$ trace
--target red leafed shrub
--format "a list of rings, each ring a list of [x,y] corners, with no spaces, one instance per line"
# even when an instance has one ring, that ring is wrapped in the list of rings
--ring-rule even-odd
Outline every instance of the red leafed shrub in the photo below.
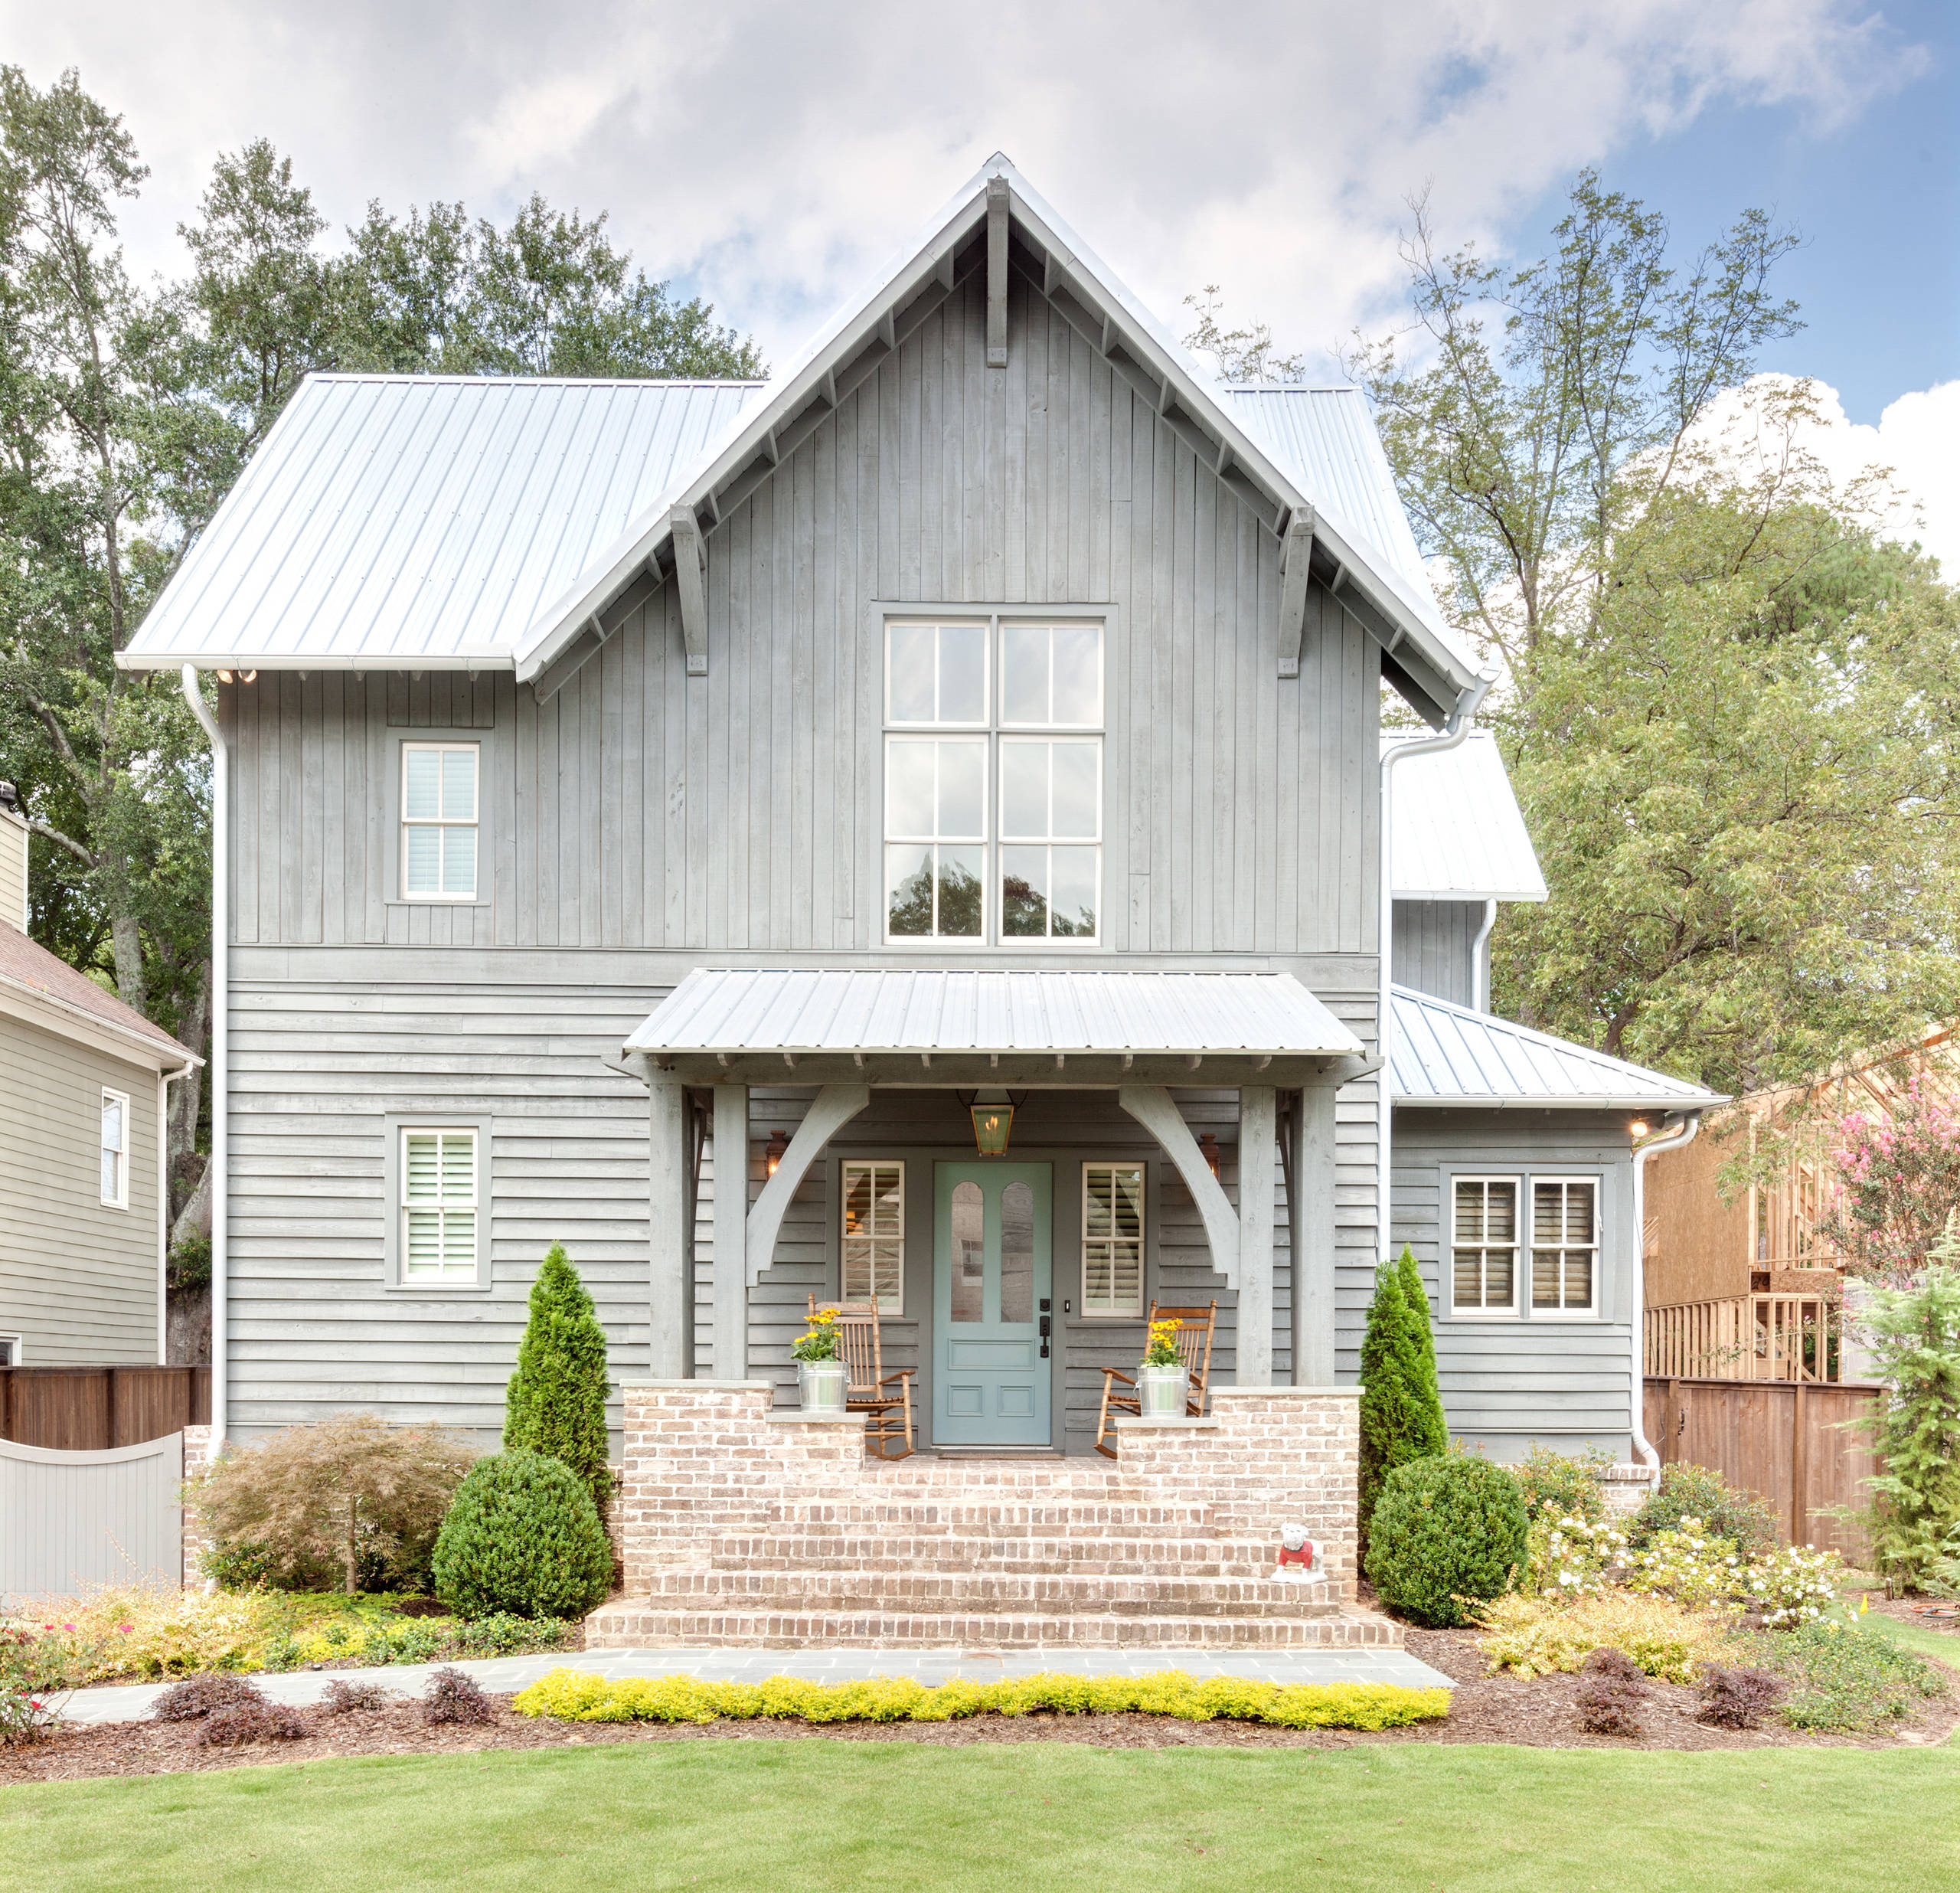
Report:
[[[205,1718],[198,1738],[200,1746],[240,1746],[263,1741],[281,1741],[301,1738],[308,1733],[304,1721],[294,1711],[284,1706],[260,1702],[240,1703],[233,1707],[215,1711]]]
[[[1590,1653],[1583,1668],[1583,1679],[1576,1696],[1579,1725],[1588,1734],[1638,1738],[1643,1731],[1638,1706],[1649,1694],[1638,1666],[1622,1651],[1603,1647]]]
[[[256,1685],[243,1676],[210,1672],[191,1676],[165,1690],[153,1703],[152,1719],[166,1721],[196,1721],[229,1711],[266,1706],[266,1699]]]
[[[377,1711],[387,1708],[396,1699],[394,1692],[370,1682],[335,1679],[327,1682],[323,1695],[323,1706],[328,1712],[335,1714]]]
[[[495,1711],[481,1687],[467,1675],[454,1667],[446,1666],[433,1672],[423,1699],[424,1721],[431,1724],[487,1724],[495,1721]]]
[[[1706,1725],[1732,1729],[1756,1729],[1785,1692],[1785,1685],[1779,1678],[1762,1669],[1740,1666],[1733,1668],[1710,1668],[1705,1674],[1701,1687],[1702,1704],[1697,1718]]]

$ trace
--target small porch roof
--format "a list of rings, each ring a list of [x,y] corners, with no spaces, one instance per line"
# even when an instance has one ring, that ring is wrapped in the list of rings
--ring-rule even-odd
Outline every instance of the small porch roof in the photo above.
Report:
[[[1313,1082],[1331,1061],[1357,1059],[1362,1044],[1306,987],[1288,974],[1090,970],[699,969],[689,973],[626,1041],[624,1050],[688,1078],[787,1081],[839,1077],[917,1085],[956,1082],[1102,1085],[1120,1082]]]

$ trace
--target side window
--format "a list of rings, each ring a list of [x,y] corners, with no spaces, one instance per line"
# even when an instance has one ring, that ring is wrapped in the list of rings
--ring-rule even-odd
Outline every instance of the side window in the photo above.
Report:
[[[479,745],[475,743],[405,742],[401,744],[401,896],[409,901],[474,901],[477,896],[479,861]]]
[[[100,1095],[100,1202],[106,1206],[122,1209],[128,1207],[130,1098],[126,1094],[104,1088]]]
[[[1454,1183],[1452,1259],[1452,1306],[1455,1311],[1514,1313],[1521,1179],[1515,1177],[1458,1177]]]
[[[904,1252],[903,1165],[897,1162],[847,1161],[841,1165],[842,1211],[841,1299],[845,1302],[875,1303],[886,1313],[902,1313]]]
[[[1531,1265],[1531,1303],[1534,1312],[1591,1313],[1595,1306],[1598,1248],[1597,1183],[1593,1179],[1534,1180]]]
[[[415,1127],[400,1130],[401,1278],[404,1283],[475,1286],[479,1279],[479,1134],[474,1128]]]
[[[1144,1313],[1145,1166],[1137,1163],[1091,1163],[1083,1166],[1082,1244],[1083,1273],[1082,1306],[1084,1316],[1138,1316]]]

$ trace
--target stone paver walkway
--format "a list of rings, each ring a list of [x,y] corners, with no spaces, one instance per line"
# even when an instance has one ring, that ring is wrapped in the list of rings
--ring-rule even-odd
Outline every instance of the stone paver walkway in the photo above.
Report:
[[[998,1653],[958,1650],[674,1649],[599,1651],[461,1661],[454,1665],[494,1694],[515,1691],[561,1666],[614,1678],[689,1675],[711,1681],[756,1682],[779,1675],[834,1682],[882,1677],[913,1677],[929,1685],[959,1678],[989,1681],[1050,1671],[1093,1675],[1141,1675],[1175,1668],[1201,1677],[1226,1675],[1276,1683],[1380,1682],[1422,1688],[1453,1688],[1449,1679],[1402,1649],[1359,1647],[1295,1653],[1181,1651]],[[302,1671],[257,1675],[253,1678],[270,1700],[298,1706],[317,1702],[335,1678],[355,1678],[408,1695],[420,1695],[436,1665],[398,1665],[334,1672]],[[72,1723],[96,1724],[143,1718],[166,1684],[97,1686],[72,1692],[60,1708]]]

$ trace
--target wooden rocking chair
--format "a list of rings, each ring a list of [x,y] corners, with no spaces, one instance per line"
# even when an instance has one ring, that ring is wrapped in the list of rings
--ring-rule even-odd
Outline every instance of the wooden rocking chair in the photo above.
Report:
[[[1174,1340],[1178,1355],[1187,1372],[1186,1417],[1203,1417],[1207,1395],[1217,1307],[1215,1300],[1207,1306],[1167,1306],[1152,1303],[1148,1322],[1175,1319],[1180,1325]],[[1114,1368],[1106,1368],[1096,1449],[1106,1457],[1116,1457],[1115,1447],[1105,1442],[1114,1435],[1112,1415],[1140,1414],[1140,1402],[1135,1378]],[[1117,1383],[1130,1390],[1128,1393],[1117,1391]]]
[[[808,1314],[812,1319],[825,1309],[835,1313],[839,1355],[846,1365],[846,1411],[865,1414],[867,1448],[882,1459],[898,1460],[910,1455],[914,1450],[912,1392],[915,1368],[885,1373],[882,1368],[879,1310],[876,1303],[819,1303],[813,1295],[808,1297]],[[896,1442],[900,1450],[888,1450]]]

